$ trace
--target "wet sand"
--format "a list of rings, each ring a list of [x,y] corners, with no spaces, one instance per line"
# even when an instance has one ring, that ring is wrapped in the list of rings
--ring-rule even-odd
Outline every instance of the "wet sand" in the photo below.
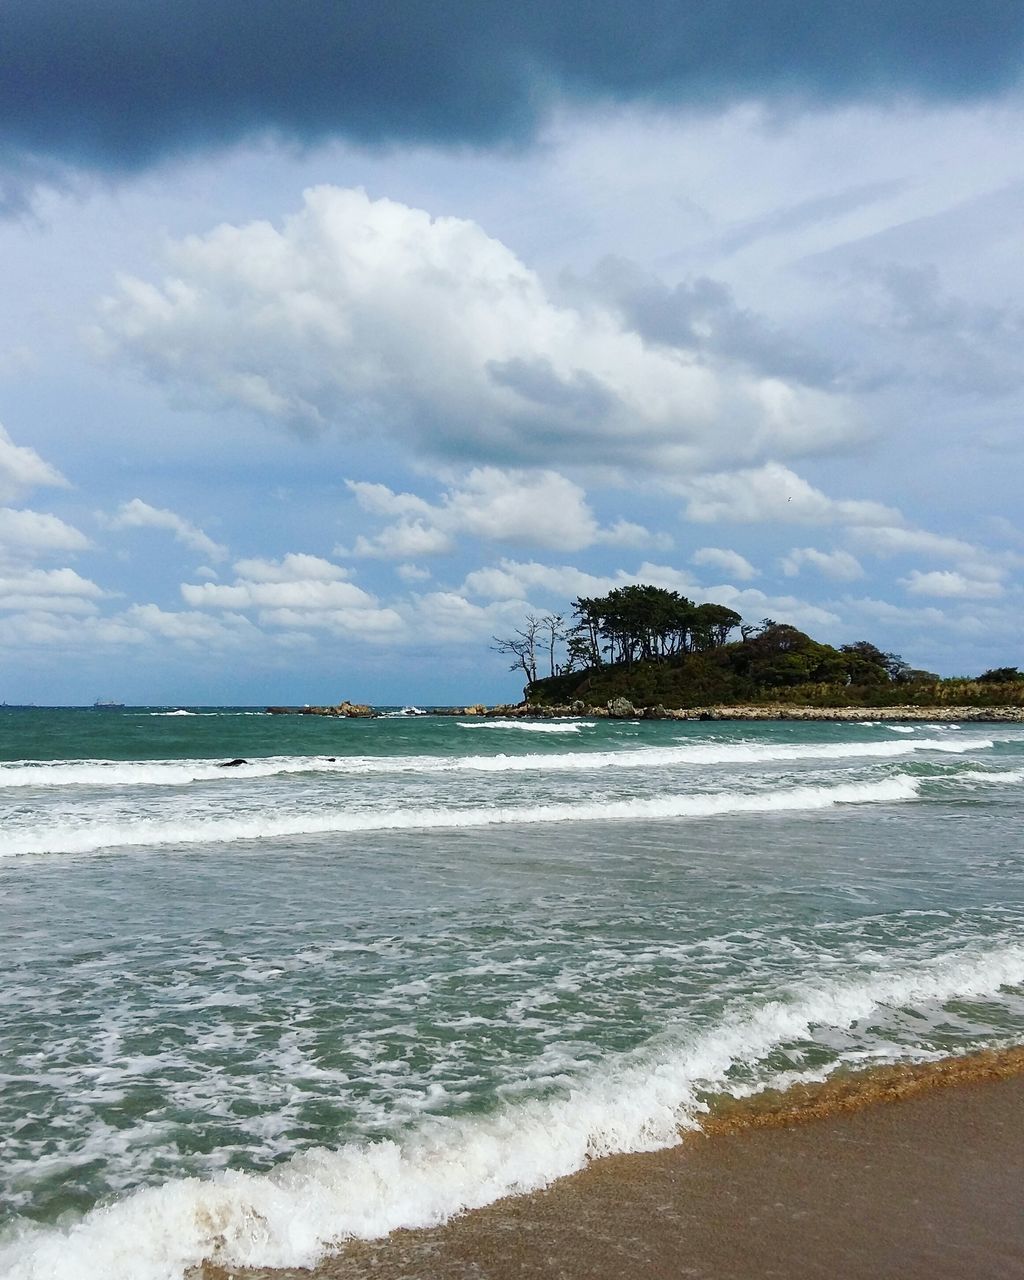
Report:
[[[433,1229],[397,1232],[384,1241],[350,1243],[314,1271],[204,1268],[203,1280],[539,1280],[924,1280],[1024,1280],[1024,1049],[908,1069],[889,1069],[731,1107],[709,1118],[705,1133],[688,1135],[677,1148],[656,1153],[607,1158],[537,1194],[504,1200]]]

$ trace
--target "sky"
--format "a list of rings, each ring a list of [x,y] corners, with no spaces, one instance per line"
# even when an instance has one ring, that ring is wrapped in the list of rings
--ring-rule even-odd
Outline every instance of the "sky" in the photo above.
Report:
[[[717,0],[552,1],[172,0],[8,0],[4,7],[0,126],[0,702],[55,704],[441,703],[518,700],[523,681],[491,646],[533,614],[570,613],[572,599],[643,581],[730,606],[752,623],[771,616],[835,645],[865,639],[943,676],[1023,663],[1024,6],[999,0]]]

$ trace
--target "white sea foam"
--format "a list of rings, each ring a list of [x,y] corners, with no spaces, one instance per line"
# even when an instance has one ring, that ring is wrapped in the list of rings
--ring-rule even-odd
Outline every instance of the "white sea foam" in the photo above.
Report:
[[[478,722],[458,722],[458,727],[465,729],[514,730],[537,733],[560,734],[579,733],[582,728],[595,728],[595,722],[575,721],[497,720],[489,720]]]
[[[1024,770],[1012,770],[1008,769],[998,770],[982,770],[965,770],[955,775],[954,781],[958,783],[965,781],[976,781],[1000,784],[1018,784],[1024,781]]]
[[[634,1053],[610,1059],[556,1095],[507,1105],[489,1115],[454,1118],[427,1117],[402,1140],[312,1149],[261,1175],[227,1171],[208,1180],[184,1179],[137,1192],[93,1211],[75,1224],[61,1229],[30,1227],[0,1243],[0,1272],[9,1280],[178,1280],[204,1259],[229,1267],[312,1266],[344,1238],[378,1238],[400,1227],[428,1226],[506,1195],[534,1190],[607,1154],[674,1146],[681,1130],[697,1124],[701,1091],[730,1091],[726,1073],[735,1066],[752,1067],[766,1085],[779,1079],[765,1068],[768,1055],[784,1045],[853,1026],[887,1008],[925,1010],[956,999],[992,998],[1003,987],[1024,983],[1024,945],[959,952],[930,962],[841,981],[808,981],[759,1006],[735,1011],[716,1027],[700,1035],[666,1034]]]
[[[889,724],[883,726],[891,732],[903,734],[912,734],[917,730],[912,726],[908,726]]]
[[[27,827],[10,834],[3,844],[3,856],[50,853],[85,853],[114,848],[230,843],[299,836],[395,830],[482,827],[515,823],[521,824],[655,820],[704,817],[755,812],[818,810],[841,804],[900,802],[916,797],[920,780],[901,773],[880,781],[769,790],[756,793],[725,791],[624,800],[503,807],[494,806],[317,811],[283,816],[265,811],[236,818],[201,819],[193,822],[165,822],[145,818],[123,823],[85,823],[77,827],[64,822],[57,829]]]
[[[258,757],[227,770],[221,762],[209,760],[126,761],[100,760],[0,763],[0,789],[19,787],[60,787],[180,786],[213,780],[259,778],[298,773],[387,774],[408,772],[443,773],[464,771],[498,773],[545,771],[576,771],[726,764],[751,764],[822,759],[892,759],[918,752],[964,753],[993,748],[993,737],[955,739],[918,739],[897,742],[800,744],[698,743],[666,747],[630,747],[618,750],[515,755],[429,756],[340,756],[336,758],[305,756]]]

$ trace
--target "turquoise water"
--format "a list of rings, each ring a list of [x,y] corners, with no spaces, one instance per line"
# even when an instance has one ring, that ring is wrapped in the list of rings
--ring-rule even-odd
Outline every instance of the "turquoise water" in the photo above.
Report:
[[[264,716],[256,710],[25,710],[0,708],[0,956],[0,1133],[4,1134],[0,1274],[22,1277],[177,1277],[202,1256],[267,1265],[307,1264],[343,1234],[375,1235],[544,1183],[605,1152],[664,1146],[718,1093],[740,1095],[849,1068],[1024,1043],[1024,855],[1021,838],[1024,729],[1006,725],[746,724],[599,721],[497,722],[401,715],[369,721]]]

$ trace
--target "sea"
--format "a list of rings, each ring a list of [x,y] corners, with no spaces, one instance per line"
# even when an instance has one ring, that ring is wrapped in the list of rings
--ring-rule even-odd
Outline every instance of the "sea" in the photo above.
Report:
[[[668,1147],[722,1102],[890,1063],[923,1063],[1024,1042],[1024,727],[1011,724],[532,720],[423,715],[397,708],[371,720],[265,715],[260,708],[3,708],[0,714],[0,1269],[3,1280],[179,1280],[205,1258],[226,1266],[308,1266],[352,1237],[375,1238],[540,1187],[605,1155]]]

